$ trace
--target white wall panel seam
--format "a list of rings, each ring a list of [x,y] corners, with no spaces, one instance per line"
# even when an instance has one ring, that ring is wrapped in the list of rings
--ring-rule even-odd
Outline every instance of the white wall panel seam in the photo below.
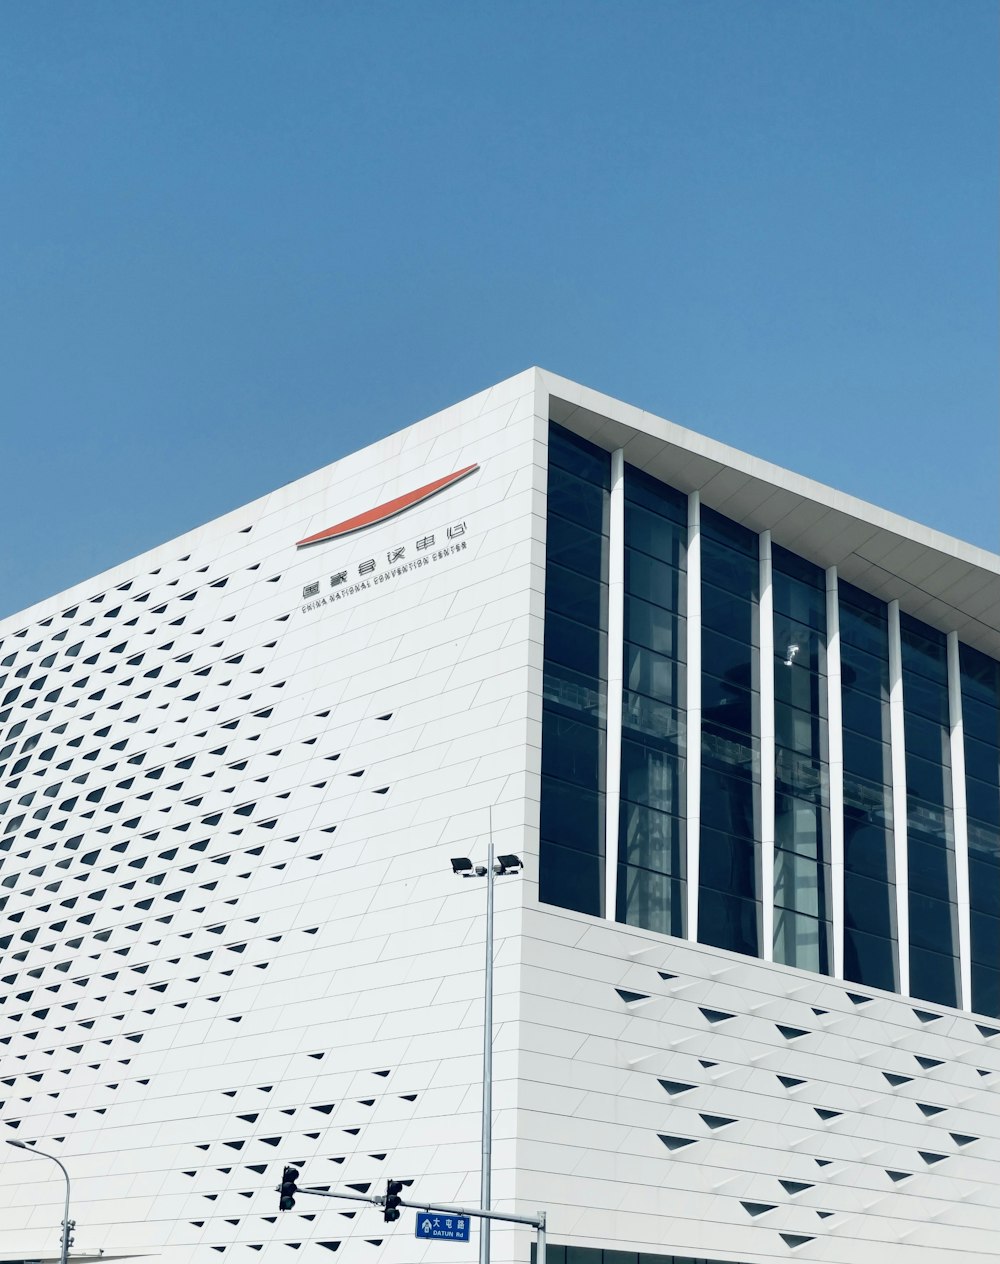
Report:
[[[617,911],[618,835],[619,837],[624,645],[624,569],[625,561],[624,452],[618,449],[611,453],[611,478],[609,522],[607,677],[605,781],[606,789],[605,837],[605,917],[615,921]]]
[[[958,942],[960,966],[960,1004],[963,1009],[972,1010],[971,965],[971,919],[965,752],[958,633],[953,631],[947,636],[947,653],[952,791],[954,828],[956,901],[958,922]]]
[[[898,600],[888,603],[888,633],[890,726],[896,895],[899,984],[900,993],[905,996],[910,994],[908,872],[904,709],[899,608]]]
[[[698,940],[698,922],[701,762],[701,593],[700,498],[696,490],[688,495],[688,540],[686,561],[687,595],[687,678],[686,806],[687,912],[686,937],[691,940]]]
[[[775,765],[774,632],[771,533],[765,530],[759,536],[759,671],[761,819],[761,900],[762,934],[761,955],[766,962],[774,960]]]
[[[844,907],[844,789],[842,699],[838,575],[836,565],[826,569],[827,669],[828,709],[828,765],[829,787],[832,943],[833,950],[832,973],[835,978],[844,979],[845,912]]]

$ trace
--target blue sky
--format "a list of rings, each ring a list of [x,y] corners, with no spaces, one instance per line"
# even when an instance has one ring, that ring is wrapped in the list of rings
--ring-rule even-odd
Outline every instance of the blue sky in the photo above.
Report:
[[[13,612],[535,363],[983,546],[1000,545],[998,397],[998,10],[992,0],[531,0],[357,0],[179,0],[175,3],[37,0],[0,7],[0,418],[5,530],[0,558],[0,614]]]

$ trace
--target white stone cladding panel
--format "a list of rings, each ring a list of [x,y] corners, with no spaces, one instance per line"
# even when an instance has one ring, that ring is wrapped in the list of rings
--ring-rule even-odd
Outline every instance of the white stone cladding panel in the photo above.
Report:
[[[552,1240],[616,1249],[759,1262],[790,1258],[782,1233],[809,1239],[794,1247],[795,1258],[857,1264],[889,1258],[902,1264],[944,1259],[988,1260],[1000,1191],[1000,1032],[968,1015],[543,906],[524,913],[517,1190],[523,1199],[548,1207]]]
[[[278,1217],[275,1189],[283,1163],[303,1160],[306,1178],[318,1183],[419,1176],[425,1196],[473,1200],[478,1186],[483,888],[452,876],[448,856],[485,850],[490,802],[501,849],[522,851],[536,829],[540,706],[528,694],[540,690],[544,561],[544,437],[529,372],[1,624],[0,652],[40,661],[52,643],[62,691],[45,720],[72,766],[58,773],[49,761],[28,772],[60,828],[41,818],[36,836],[1,853],[0,879],[17,870],[1,923],[23,955],[0,1002],[6,1127],[64,1155],[72,1167],[79,1250],[152,1251],[170,1264],[215,1257],[278,1258],[294,1243],[305,1260],[329,1258],[319,1242],[338,1243],[341,1259],[419,1261],[435,1250],[383,1225],[378,1211],[317,1202]],[[500,1199],[513,1192],[521,887],[499,883],[497,916],[495,1188]],[[59,1216],[61,1187],[55,1167],[4,1147],[0,1157],[0,1253],[44,1254]],[[336,603],[304,611],[303,586],[316,582],[329,600],[330,576],[403,547],[409,561],[432,533],[441,547],[453,526],[456,552]],[[295,540],[476,461],[476,473],[401,516],[344,539],[296,551]],[[473,1260],[475,1241],[451,1258]]]

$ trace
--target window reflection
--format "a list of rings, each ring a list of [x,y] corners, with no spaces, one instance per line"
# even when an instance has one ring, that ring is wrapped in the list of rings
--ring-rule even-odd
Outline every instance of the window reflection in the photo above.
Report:
[[[839,583],[844,816],[844,896],[845,910],[844,963],[845,977],[852,981],[889,990],[899,990],[896,903],[889,703],[888,614],[885,604],[843,581]]]
[[[622,718],[621,788],[617,920],[680,937],[685,933],[686,852],[684,844],[686,765],[685,661],[686,657],[685,585],[687,517],[687,497],[626,464],[624,475],[625,515],[624,683]]]
[[[600,916],[604,911],[604,868],[607,664],[607,542],[610,455],[555,425],[550,425],[549,446],[540,834],[539,898],[544,902]]]

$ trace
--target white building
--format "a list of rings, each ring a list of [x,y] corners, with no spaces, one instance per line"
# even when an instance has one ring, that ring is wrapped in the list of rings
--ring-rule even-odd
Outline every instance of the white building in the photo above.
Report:
[[[553,1264],[753,1264],[790,1259],[856,1264],[934,1264],[995,1259],[1000,1188],[1000,559],[549,374],[533,369],[0,624],[0,1138],[34,1142],[62,1159],[73,1177],[74,1255],[145,1255],[174,1264],[216,1259],[378,1264],[475,1260],[478,1246],[416,1242],[410,1212],[390,1227],[376,1209],[299,1195],[294,1212],[277,1212],[281,1166],[296,1162],[303,1183],[382,1190],[388,1177],[412,1180],[407,1197],[473,1205],[478,1200],[484,886],[452,875],[450,857],[484,858],[488,841],[525,859],[524,875],[497,880],[493,1204],[548,1216]],[[0,1145],[0,1261],[56,1256],[64,1184],[55,1163]],[[530,1232],[493,1229],[494,1261],[528,1261]]]

